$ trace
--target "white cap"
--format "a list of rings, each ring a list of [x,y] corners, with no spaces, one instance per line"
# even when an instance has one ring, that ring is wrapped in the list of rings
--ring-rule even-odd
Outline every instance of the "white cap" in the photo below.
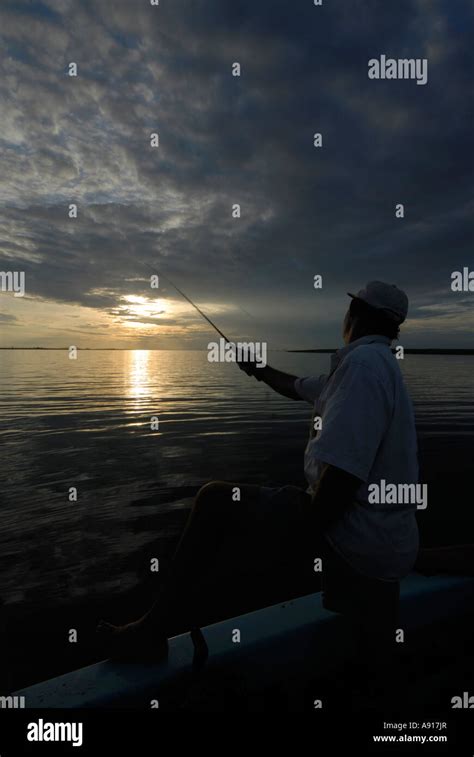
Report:
[[[363,290],[362,288],[357,294],[348,293],[350,297],[360,299],[375,309],[382,310],[390,317],[397,322],[401,323],[406,319],[408,311],[408,298],[404,291],[392,284],[388,284],[380,281],[370,281]]]

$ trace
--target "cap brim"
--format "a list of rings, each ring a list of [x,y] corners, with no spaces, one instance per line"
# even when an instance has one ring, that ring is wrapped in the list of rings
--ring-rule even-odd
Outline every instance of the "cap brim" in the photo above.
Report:
[[[393,320],[399,325],[406,320],[406,316],[402,318],[399,314],[391,310],[386,308],[382,308],[371,305],[374,310],[378,310],[384,313]],[[365,300],[361,299],[358,295],[348,292],[347,291],[347,295],[354,299],[358,299],[364,302],[369,305]]]

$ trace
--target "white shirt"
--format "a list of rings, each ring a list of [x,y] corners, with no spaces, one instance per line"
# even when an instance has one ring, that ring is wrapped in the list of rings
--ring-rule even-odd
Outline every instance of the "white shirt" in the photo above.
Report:
[[[356,506],[345,512],[341,519],[327,530],[326,537],[335,550],[356,570],[367,576],[388,580],[396,580],[407,574],[413,567],[419,548],[418,530],[415,516],[417,504],[370,504],[368,486],[373,483],[418,484],[417,442],[413,409],[397,360],[390,350],[391,341],[386,337],[374,335],[360,338],[341,349],[332,356],[330,376],[301,378],[295,381],[295,389],[302,399],[314,404],[314,414],[322,417],[322,427],[308,443],[305,454],[305,471],[310,493],[314,492],[324,464],[335,466],[359,478],[362,482],[356,494]]]

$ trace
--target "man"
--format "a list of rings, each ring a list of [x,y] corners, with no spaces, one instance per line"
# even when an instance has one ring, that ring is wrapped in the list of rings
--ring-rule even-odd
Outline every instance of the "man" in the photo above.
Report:
[[[409,311],[406,294],[393,285],[373,280],[352,299],[343,324],[344,347],[332,357],[330,373],[326,376],[301,378],[270,368],[240,363],[240,368],[288,398],[310,402],[321,422],[314,424],[305,455],[305,471],[309,486],[307,493],[296,487],[273,488],[214,482],[200,489],[171,566],[170,574],[153,608],[140,620],[120,628],[101,622],[98,630],[106,636],[111,653],[125,658],[151,649],[156,657],[166,653],[166,639],[173,633],[242,612],[242,596],[251,593],[260,607],[282,598],[278,593],[284,585],[289,597],[317,590],[315,566],[320,560],[324,606],[328,609],[345,614],[359,629],[367,644],[382,644],[393,637],[398,608],[399,580],[413,568],[419,548],[415,503],[370,504],[368,486],[381,483],[410,484],[418,481],[417,448],[413,411],[397,360],[389,349]]]
[[[305,472],[322,540],[323,564],[322,578],[323,604],[328,609],[343,612],[359,625],[368,643],[392,638],[397,616],[400,579],[414,567],[419,546],[415,503],[370,504],[369,487],[382,481],[394,484],[416,484],[418,480],[417,444],[413,410],[397,360],[389,349],[409,311],[407,295],[394,285],[373,280],[353,298],[343,323],[344,347],[333,356],[329,376],[299,378],[282,375],[270,368],[264,372],[263,380],[287,396],[308,401],[314,405],[317,433],[312,433],[305,452]]]

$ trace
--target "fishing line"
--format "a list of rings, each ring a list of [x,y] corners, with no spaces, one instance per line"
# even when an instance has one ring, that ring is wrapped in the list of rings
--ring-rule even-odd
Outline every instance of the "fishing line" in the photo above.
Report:
[[[163,274],[159,274],[191,305],[214,329],[227,343],[232,343],[225,335],[213,322],[182,290],[167,276]],[[144,263],[155,275],[159,276],[156,273],[148,263]]]

